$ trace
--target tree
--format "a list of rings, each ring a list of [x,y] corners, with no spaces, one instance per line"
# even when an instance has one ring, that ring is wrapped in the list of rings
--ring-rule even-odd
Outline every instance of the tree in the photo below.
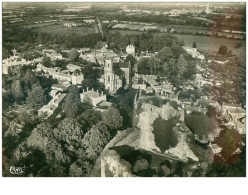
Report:
[[[47,56],[44,56],[42,60],[42,64],[46,67],[51,67],[52,65],[51,58]]]
[[[16,102],[19,103],[23,100],[25,96],[24,95],[23,89],[22,89],[21,85],[21,81],[19,80],[14,80],[11,86],[11,91],[13,95]]]
[[[52,163],[66,163],[70,162],[70,158],[65,154],[61,145],[54,136],[52,127],[49,123],[45,122],[47,123],[40,123],[32,132],[32,134],[28,137],[27,142],[28,147],[34,147],[38,148],[44,152],[48,161]]]
[[[30,89],[32,88],[32,85],[37,84],[39,84],[39,82],[35,74],[31,69],[27,69],[23,78],[23,80],[25,83],[26,90],[27,88]]]
[[[18,124],[16,121],[12,120],[14,121],[10,121],[8,125],[8,129],[7,130],[4,134],[5,137],[9,135],[14,136],[12,137],[18,136],[21,132],[22,134],[23,129],[21,128],[23,128],[21,124]]]
[[[90,131],[87,132],[84,137],[82,141],[83,144],[86,149],[86,154],[89,159],[96,159],[101,152],[109,141],[111,137],[106,125],[101,122],[100,121],[97,125],[93,125],[93,126]]]
[[[81,116],[79,116],[80,119],[78,120],[82,119],[86,124],[86,127],[91,127],[96,124],[97,124],[98,121],[101,121],[101,112],[99,111],[97,111],[93,109],[89,109],[85,110]]]
[[[196,42],[193,42],[192,46],[193,48],[197,48],[197,46]]]
[[[23,58],[30,61],[31,60],[35,59],[36,58],[41,57],[41,54],[36,51],[24,51],[26,52],[22,53],[22,58]]]
[[[181,75],[187,70],[188,64],[186,60],[184,59],[183,55],[180,55],[180,57],[177,63],[177,65],[179,72],[178,71],[179,75]]]
[[[226,162],[231,164],[236,161],[236,158],[232,159],[232,157],[235,157],[235,151],[242,148],[242,143],[240,134],[235,129],[227,128],[226,128],[222,131],[221,131],[219,136],[216,140],[217,145],[221,147],[222,148],[221,153],[222,157],[226,160]]]
[[[137,61],[136,60],[133,56],[134,55],[130,55],[130,54],[126,57],[125,62],[129,62],[128,63],[130,62],[131,66],[134,67],[134,65]]]
[[[219,47],[218,54],[225,55],[228,53],[228,50],[226,45],[222,45]]]
[[[133,168],[133,172],[136,173],[140,171],[144,171],[144,170],[148,169],[149,165],[148,161],[146,159],[142,158],[138,160],[137,160],[134,165]]]
[[[80,111],[81,105],[81,101],[79,91],[77,87],[78,86],[72,85],[68,88],[69,92],[66,96],[65,99],[65,100],[62,106],[63,109],[65,113],[69,116],[74,116]]]
[[[66,70],[67,68],[66,69],[67,62],[64,60],[56,59],[55,64],[56,67],[60,67],[62,70]]]
[[[79,56],[78,51],[77,53],[77,49],[73,48],[69,51],[68,56],[68,57],[74,61],[77,61]]]
[[[138,65],[138,73],[141,74],[149,74],[149,70],[150,72],[149,68],[148,64],[149,66],[148,59],[146,58],[141,58],[139,61],[137,67]]]
[[[150,59],[149,57],[148,63],[150,67],[150,74],[157,74],[159,71],[159,62],[157,58],[155,57],[151,57]]]
[[[37,85],[39,86],[35,86],[28,94],[28,98],[27,96],[26,103],[27,103],[29,107],[36,109],[38,109],[42,107],[42,106],[46,104],[46,97],[44,91],[41,86]]]
[[[171,49],[173,53],[176,58],[180,57],[181,53],[182,55],[184,51],[181,46],[175,46],[171,48]]]
[[[59,124],[57,129],[54,129],[54,134],[55,138],[66,143],[69,149],[71,145],[72,147],[73,145],[74,149],[78,149],[81,145],[81,141],[83,136],[83,133],[81,125],[78,123],[76,119],[72,118],[66,118]]]
[[[203,135],[207,135],[213,132],[214,131],[214,127],[212,122],[211,121],[205,114],[199,113],[191,113],[193,114],[186,115],[185,118],[185,122],[188,127],[194,134]]]
[[[69,171],[69,176],[74,177],[78,177],[83,176],[83,171],[81,167],[80,167],[74,162],[75,163],[71,164]]]
[[[108,126],[113,130],[117,130],[117,129],[122,127],[123,123],[123,119],[121,115],[120,116],[120,112],[116,109],[117,108],[111,107],[106,110],[108,111],[103,112],[102,115],[102,122]]]
[[[159,52],[157,56],[160,60],[161,58],[162,63],[163,62],[167,60],[173,56],[173,53],[170,47],[168,47],[166,46],[162,48]]]
[[[96,45],[96,49],[100,49],[106,46],[108,44],[106,42],[102,41],[98,41]]]

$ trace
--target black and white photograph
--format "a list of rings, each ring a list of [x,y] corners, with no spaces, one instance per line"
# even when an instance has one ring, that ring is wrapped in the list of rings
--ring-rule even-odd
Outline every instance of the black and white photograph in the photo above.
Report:
[[[102,177],[181,177],[219,177],[246,177],[246,2],[197,2],[193,1],[181,2],[71,2],[67,1],[51,2],[6,2],[2,1],[2,156],[2,177]]]

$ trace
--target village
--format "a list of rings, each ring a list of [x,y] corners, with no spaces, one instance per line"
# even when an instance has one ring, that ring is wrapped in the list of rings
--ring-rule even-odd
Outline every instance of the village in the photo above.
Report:
[[[242,135],[246,133],[245,128],[245,124],[246,110],[241,105],[230,102],[223,102],[222,106],[213,95],[211,91],[203,92],[204,87],[208,86],[211,87],[215,86],[219,87],[223,84],[223,80],[214,77],[214,73],[208,68],[208,63],[213,62],[210,60],[206,61],[205,56],[197,51],[197,48],[193,48],[182,46],[183,49],[195,59],[197,59],[197,69],[194,81],[187,81],[180,85],[178,89],[174,86],[165,78],[159,78],[155,75],[138,74],[137,62],[132,69],[130,62],[124,62],[128,55],[133,56],[138,62],[142,57],[149,58],[154,55],[143,52],[143,56],[137,56],[135,52],[135,46],[131,45],[126,45],[126,52],[118,54],[109,49],[106,44],[100,49],[81,48],[76,51],[80,53],[79,57],[86,61],[99,64],[99,68],[103,70],[103,75],[97,80],[105,86],[105,92],[89,88],[83,89],[81,84],[85,76],[81,66],[75,65],[70,63],[66,65],[66,70],[62,70],[58,67],[47,67],[42,64],[42,57],[36,58],[30,61],[23,59],[13,50],[14,55],[7,59],[3,59],[3,75],[14,74],[18,67],[27,66],[34,66],[33,71],[38,75],[44,77],[50,77],[58,80],[58,84],[53,84],[49,93],[52,98],[49,103],[38,110],[38,115],[44,119],[55,118],[61,110],[61,104],[67,93],[66,90],[71,85],[76,85],[83,92],[80,94],[81,102],[90,106],[99,111],[103,111],[112,106],[112,103],[108,102],[107,96],[115,96],[115,93],[121,88],[125,89],[130,88],[136,89],[140,99],[146,96],[155,96],[164,99],[174,101],[179,105],[179,109],[183,109],[186,115],[195,112],[206,114],[209,104],[221,112],[220,118],[226,118],[227,120],[223,125],[234,128]],[[42,49],[43,56],[50,57],[52,62],[58,59],[63,59],[62,55],[51,49]],[[186,98],[180,97],[180,93],[195,90],[200,94],[205,94],[193,100],[191,96]],[[226,63],[224,62],[214,60],[218,63]],[[214,145],[210,142],[211,147]],[[62,52],[70,52],[65,50]]]

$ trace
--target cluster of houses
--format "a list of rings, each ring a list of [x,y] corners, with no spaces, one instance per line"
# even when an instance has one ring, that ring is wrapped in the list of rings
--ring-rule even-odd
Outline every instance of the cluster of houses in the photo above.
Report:
[[[37,64],[35,63],[40,63],[42,61],[42,57],[31,60],[30,61],[22,58],[16,51],[17,50],[13,50],[13,53],[14,55],[2,60],[2,72],[4,75],[8,75],[9,74],[15,69],[21,66],[32,65]]]
[[[119,55],[108,49],[107,44],[103,48],[92,50],[88,48],[80,49],[77,51],[81,53],[80,58],[91,62],[98,63],[102,66],[104,73],[99,81],[104,83],[105,89],[107,91],[111,94],[115,94],[119,88],[126,88],[131,85],[131,87],[145,93],[142,93],[148,95],[155,94],[161,98],[174,100],[180,105],[180,109],[184,110],[186,115],[195,112],[200,112],[206,114],[208,105],[211,105],[223,111],[223,114],[227,116],[229,121],[226,125],[236,128],[240,134],[245,134],[245,110],[239,105],[229,104],[223,104],[222,106],[210,96],[203,96],[199,99],[193,102],[192,99],[182,99],[178,98],[179,94],[173,85],[165,79],[152,75],[146,75],[138,74],[138,68],[136,63],[132,71],[130,63],[124,61],[127,55],[133,55],[137,60],[141,59],[135,54],[135,47],[129,44],[126,48],[126,53]],[[39,115],[42,116],[46,111],[47,117],[51,117],[59,111],[59,107],[65,96],[64,91],[72,84],[81,87],[84,76],[80,66],[69,64],[66,66],[67,70],[62,70],[58,67],[46,67],[41,64],[42,58],[35,59],[32,61],[26,61],[20,58],[14,50],[14,56],[7,59],[3,60],[3,74],[8,74],[10,69],[13,67],[26,65],[32,63],[39,63],[36,70],[41,71],[43,76],[51,77],[58,80],[60,83],[52,85],[52,90],[50,94],[53,98],[50,102],[39,110]],[[216,86],[221,86],[221,83],[215,82],[209,73],[209,70],[197,65],[197,71],[194,81],[183,83],[183,90],[193,90],[198,89],[200,92],[205,85]],[[106,94],[100,93],[97,91],[86,89],[80,94],[81,102],[91,105],[97,109],[103,108],[107,108],[112,105],[107,101]],[[182,48],[194,58],[204,62],[206,57],[198,52],[196,48],[184,47]],[[63,59],[62,55],[53,50],[43,49],[42,54],[51,58],[52,61],[59,59]],[[150,53],[144,53],[140,55],[148,58],[156,54]],[[208,102],[207,104],[202,104],[203,101]],[[135,72],[134,76],[131,76],[133,71]]]
[[[87,61],[95,63],[99,63],[100,65],[104,66],[105,62],[105,60],[111,59],[114,63],[123,62],[123,61],[129,54],[135,56],[135,46],[131,45],[128,45],[126,48],[126,53],[124,53],[121,55],[117,54],[112,50],[108,49],[108,45],[106,43],[106,45],[101,48],[102,49],[97,49],[85,51],[81,51],[80,53],[81,53],[79,57],[80,58]]]
[[[58,59],[61,60],[59,59],[63,59],[62,54],[59,53],[52,49],[43,49],[42,52],[43,55],[49,57],[50,57],[51,61],[54,61]]]
[[[177,96],[173,93],[173,89],[174,87],[170,82],[166,81],[158,82],[157,80],[157,76],[153,75],[141,75],[142,79],[153,89],[156,94],[166,97],[166,98],[177,99]]]
[[[46,67],[41,64],[38,64],[37,67],[37,71],[42,71],[46,74],[50,76],[55,79],[57,79],[61,81],[65,81],[74,85],[80,85],[84,79],[84,75],[81,71],[81,67],[72,64],[68,64],[67,66],[67,70],[61,70],[57,67],[54,67],[50,68]]]
[[[47,119],[58,114],[61,107],[62,102],[66,95],[65,93],[61,93],[61,91],[56,90],[52,90],[50,93],[52,97],[52,99],[48,104],[43,106],[42,108],[38,110],[38,116],[42,117],[43,118]]]
[[[66,23],[62,23],[63,26],[68,28],[80,26],[83,24],[81,23],[67,22]]]
[[[193,48],[184,46],[182,46],[183,49],[194,58],[199,58],[197,59],[204,60],[205,58],[205,56],[199,53],[201,52],[197,51],[197,48]]]
[[[121,57],[112,50],[107,49],[107,45],[99,49],[92,50],[89,52],[82,52],[79,57],[80,58],[87,61],[95,63],[99,63],[100,65],[104,65],[104,61],[107,59],[111,58],[114,62],[119,62]]]

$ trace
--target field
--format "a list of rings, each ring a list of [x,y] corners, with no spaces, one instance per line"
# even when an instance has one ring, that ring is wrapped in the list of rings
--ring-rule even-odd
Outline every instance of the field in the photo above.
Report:
[[[41,28],[54,25],[62,23],[60,22],[48,22],[50,23],[46,23],[34,24],[24,25],[24,28],[30,29],[35,28]]]
[[[245,61],[246,47],[246,41],[244,40],[224,39],[226,38],[204,36],[194,35],[190,35],[172,34],[177,37],[184,42],[186,46],[192,47],[193,42],[197,42],[197,47],[200,52],[205,52],[210,54],[212,53],[216,53],[221,45],[225,44],[228,48],[230,50],[235,54],[243,61]],[[113,33],[117,32],[121,33],[123,35],[135,35],[145,33],[147,32],[138,31],[122,30],[111,30],[109,31]],[[237,43],[241,43],[242,44],[240,48],[239,49],[235,49],[234,47]]]
[[[73,33],[79,35],[86,35],[92,33],[94,33],[94,31],[91,27],[87,26],[74,27],[70,28],[65,27],[61,25],[53,25],[51,26],[46,26],[41,28],[35,29],[34,30],[34,31],[39,32],[41,32],[53,34],[61,34],[66,35],[64,34],[69,34]]]
[[[192,35],[183,35],[175,34],[175,36],[184,41],[186,46],[188,46],[192,47],[193,42],[196,42],[197,46],[198,49],[203,52],[210,53],[216,53],[221,45],[226,45],[228,48],[230,50],[237,55],[243,60],[245,60],[245,47],[246,41],[244,40],[237,40],[221,38],[204,36]],[[237,50],[233,47],[238,43],[242,43],[242,46]]]
[[[169,25],[162,25],[164,26],[156,25],[145,25],[141,24],[137,25],[131,24],[117,24],[113,26],[112,29],[122,29],[135,30],[144,31],[156,29],[168,29],[172,28],[178,32],[181,33],[188,33],[195,34],[200,32],[202,33],[206,33],[210,30],[209,29],[202,27],[198,27],[178,25],[173,25],[175,26]]]
[[[135,35],[145,33],[141,31],[137,31],[123,30],[112,30],[114,29],[108,31],[112,33],[118,32],[122,34],[123,35]]]

